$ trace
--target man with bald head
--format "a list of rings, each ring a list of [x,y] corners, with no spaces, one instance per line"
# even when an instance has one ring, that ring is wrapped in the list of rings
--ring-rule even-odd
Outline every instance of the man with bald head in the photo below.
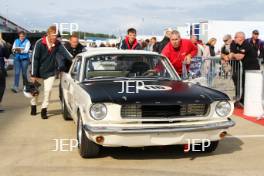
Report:
[[[245,71],[248,70],[259,70],[260,68],[259,63],[257,59],[257,55],[255,53],[254,49],[250,44],[250,43],[246,41],[244,32],[237,32],[235,35],[234,41],[231,45],[230,48],[231,52],[230,55],[230,59],[238,61],[242,61],[243,68],[242,83],[243,88],[242,93],[242,97],[240,101],[240,104],[244,105],[244,100],[245,76]],[[237,82],[237,78],[239,74],[240,73],[234,73],[234,77],[233,78],[236,85]],[[236,65],[239,63],[238,62],[234,64]]]

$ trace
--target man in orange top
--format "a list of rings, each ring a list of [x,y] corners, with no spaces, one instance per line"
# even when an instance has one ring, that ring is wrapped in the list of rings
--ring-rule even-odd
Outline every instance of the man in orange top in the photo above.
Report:
[[[186,39],[181,39],[180,34],[178,31],[174,30],[171,34],[170,41],[165,47],[162,51],[162,54],[169,59],[173,66],[177,72],[177,73],[181,75],[182,73],[182,67],[183,63],[186,63],[188,66],[191,62],[191,59],[197,55],[197,48],[190,40]]]

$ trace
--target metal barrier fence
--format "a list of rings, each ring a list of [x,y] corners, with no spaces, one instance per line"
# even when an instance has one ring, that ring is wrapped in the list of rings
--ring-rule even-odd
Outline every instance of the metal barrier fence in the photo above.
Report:
[[[201,57],[197,57],[192,59],[192,61],[190,65],[183,64],[182,73],[182,80],[200,84],[207,87],[218,90],[225,93],[233,100],[237,101],[241,99],[243,90],[242,81],[243,83],[243,71],[242,62],[233,60],[231,61],[224,61],[219,57],[211,57],[205,59]]]

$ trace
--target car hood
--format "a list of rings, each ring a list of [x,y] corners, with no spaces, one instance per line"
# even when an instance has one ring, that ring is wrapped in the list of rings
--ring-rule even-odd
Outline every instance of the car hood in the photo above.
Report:
[[[92,103],[106,102],[110,102],[120,104],[128,104],[132,103],[147,104],[161,104],[165,105],[180,104],[209,104],[215,101],[229,100],[229,97],[225,94],[221,92],[195,84],[180,81],[162,80],[137,80],[138,82],[135,80],[121,80],[115,81],[104,80],[102,81],[92,81],[88,82],[80,83],[80,86],[90,95]],[[123,87],[125,87],[125,92],[123,91]],[[123,85],[128,85],[128,87]]]

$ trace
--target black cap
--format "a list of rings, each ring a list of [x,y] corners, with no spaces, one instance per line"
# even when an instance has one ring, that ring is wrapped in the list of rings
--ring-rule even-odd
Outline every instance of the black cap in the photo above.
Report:
[[[259,31],[257,30],[253,30],[252,33],[255,34],[259,34]]]

